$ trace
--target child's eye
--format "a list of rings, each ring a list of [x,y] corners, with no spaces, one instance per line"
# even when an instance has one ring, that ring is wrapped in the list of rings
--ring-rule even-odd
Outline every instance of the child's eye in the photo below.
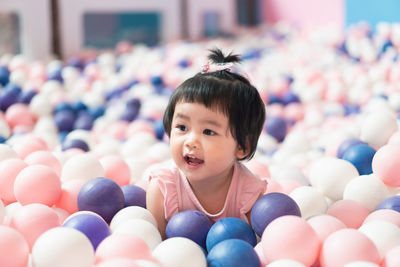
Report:
[[[188,128],[184,125],[177,125],[176,128],[180,131],[186,131],[187,129]]]
[[[209,129],[206,129],[202,132],[206,135],[216,135],[216,132],[213,131]]]

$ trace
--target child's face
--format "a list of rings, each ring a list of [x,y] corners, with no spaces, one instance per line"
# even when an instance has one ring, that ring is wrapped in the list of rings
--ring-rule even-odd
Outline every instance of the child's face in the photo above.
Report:
[[[224,114],[207,108],[203,104],[193,103],[178,102],[176,105],[171,127],[170,142],[172,156],[177,165],[184,173],[190,181],[224,178],[228,176],[236,159],[244,156],[242,150],[238,148],[237,142],[232,136],[229,128],[228,119]]]

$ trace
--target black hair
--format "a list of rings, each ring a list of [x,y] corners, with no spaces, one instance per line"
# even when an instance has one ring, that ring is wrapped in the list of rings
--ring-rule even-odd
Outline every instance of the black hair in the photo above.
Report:
[[[175,107],[178,102],[199,103],[204,105],[208,108],[219,111],[228,117],[230,131],[233,137],[246,154],[246,156],[238,160],[250,159],[253,157],[256,150],[258,139],[262,131],[265,119],[265,107],[257,89],[243,76],[228,69],[210,72],[199,73],[192,77],[186,80],[175,90],[170,99],[164,114],[163,121],[165,132],[170,136],[172,123]],[[240,57],[231,53],[226,57],[219,49],[210,50],[208,58],[213,64],[224,63],[235,63],[240,62]]]

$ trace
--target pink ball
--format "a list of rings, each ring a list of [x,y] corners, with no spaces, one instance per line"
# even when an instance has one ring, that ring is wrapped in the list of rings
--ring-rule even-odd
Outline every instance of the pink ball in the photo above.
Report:
[[[127,233],[113,233],[113,234],[105,238],[98,246],[95,254],[96,258],[96,263],[115,258],[126,258],[135,260],[138,259],[151,260],[152,258],[150,250],[147,244],[140,238],[133,234]]]
[[[82,186],[85,182],[85,180],[79,179],[71,179],[73,180],[68,180],[62,183],[60,197],[56,203],[56,207],[61,208],[65,210],[71,214],[77,212],[78,212],[77,199],[80,190]]]
[[[352,228],[359,228],[362,224],[366,217],[369,215],[370,211],[368,208],[361,203],[350,199],[340,200],[332,204],[328,209],[326,213],[327,214],[335,217],[344,223],[347,227]]]
[[[121,140],[125,138],[126,132],[130,123],[123,121],[118,121],[113,123],[108,127],[107,126],[106,133],[107,135],[114,138],[118,140]]]
[[[268,185],[265,194],[274,192],[278,192],[283,193],[284,191],[283,187],[276,179],[270,178],[268,179],[266,179],[268,183]]]
[[[246,165],[252,172],[256,174],[260,177],[264,178],[271,177],[268,166],[265,164],[259,161],[259,160],[254,159],[250,161],[249,161]]]
[[[17,176],[15,180],[14,187],[14,191],[16,199],[23,205],[34,203],[40,203],[45,205],[50,206],[54,205],[59,198],[61,194],[61,182],[59,176],[50,168],[46,166],[42,165],[32,165],[23,169]]]
[[[262,244],[262,242],[259,242],[254,248],[254,249],[256,252],[259,258],[262,265],[262,266],[266,266],[268,263],[268,262],[264,255]]]
[[[107,155],[103,157],[99,159],[99,160],[105,171],[105,172],[104,176],[113,180],[120,186],[123,186],[129,184],[131,176],[130,169],[128,165],[121,156],[117,155]]]
[[[135,134],[142,132],[148,132],[154,135],[155,135],[155,131],[153,126],[151,122],[146,120],[142,120],[138,119],[139,120],[135,120],[129,124],[129,126],[126,132],[126,138],[128,138],[134,135]]]
[[[346,264],[355,261],[369,261],[378,264],[380,260],[380,257],[377,249],[373,242],[364,234],[355,229],[346,228],[337,231],[328,236],[322,246],[320,257],[320,261],[321,267],[342,267]]]
[[[389,144],[383,146],[377,150],[373,158],[372,163],[372,169],[374,174],[379,178],[387,185],[392,187],[396,187],[400,186],[400,151],[397,145]]]
[[[140,266],[136,264],[134,260],[129,259],[125,258],[114,258],[116,259],[112,259],[104,261],[98,264],[96,264],[96,267],[117,267],[115,266],[122,267],[138,267]]]
[[[0,225],[0,260],[1,266],[26,267],[28,263],[29,255],[29,246],[24,238],[19,232],[12,228],[5,226]]]
[[[310,225],[305,220],[300,217],[289,215],[279,217],[271,222],[266,228],[263,233],[261,241],[265,259],[270,262],[281,259],[291,259],[302,263],[307,266],[311,265],[316,261],[320,246],[320,242],[316,233]]]
[[[40,165],[44,165],[49,167],[55,171],[58,176],[61,176],[61,172],[62,166],[59,160],[55,157],[53,153],[49,151],[35,151],[30,154],[25,158],[25,162],[29,165],[39,164]]]
[[[16,151],[20,158],[24,159],[31,153],[37,151],[43,150],[47,150],[48,148],[46,143],[40,138],[33,135],[28,135],[21,139],[17,144],[14,144],[12,148]]]
[[[321,214],[323,215],[319,215],[311,217],[311,218],[307,220],[310,225],[314,230],[318,236],[321,243],[323,243],[328,236],[332,233],[341,229],[347,228],[346,227],[346,225],[341,221],[335,217],[325,214]]]
[[[400,246],[396,246],[389,250],[384,257],[381,266],[384,267],[396,267],[400,266]]]
[[[36,204],[29,204],[20,208],[12,217],[11,226],[21,233],[25,238],[28,243],[30,250],[34,244],[36,240],[41,234],[50,229],[61,225],[57,213],[52,209],[46,205],[40,204],[34,203]]]
[[[17,126],[25,126],[30,127],[34,126],[35,121],[34,117],[30,111],[29,106],[25,104],[21,104],[17,103],[12,105],[7,109],[5,114],[5,118],[9,126],[13,129]]]
[[[16,200],[14,192],[14,183],[17,176],[21,170],[28,166],[24,161],[18,158],[10,158],[12,159],[7,159],[0,162],[0,198],[8,202],[15,202]]]
[[[67,211],[63,209],[59,208],[58,208],[54,206],[53,208],[52,206],[52,211],[53,209],[56,213],[59,219],[60,224],[64,224],[63,223],[71,214]]]
[[[363,224],[374,220],[383,220],[394,224],[399,227],[400,227],[400,213],[397,211],[390,209],[380,209],[372,212],[366,217],[363,223]]]

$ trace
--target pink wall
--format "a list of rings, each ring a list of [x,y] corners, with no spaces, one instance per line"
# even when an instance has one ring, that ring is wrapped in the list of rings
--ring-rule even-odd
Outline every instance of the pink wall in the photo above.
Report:
[[[268,23],[273,23],[282,20],[301,25],[308,24],[334,24],[343,27],[344,25],[344,0],[263,0],[264,16],[264,21]]]

